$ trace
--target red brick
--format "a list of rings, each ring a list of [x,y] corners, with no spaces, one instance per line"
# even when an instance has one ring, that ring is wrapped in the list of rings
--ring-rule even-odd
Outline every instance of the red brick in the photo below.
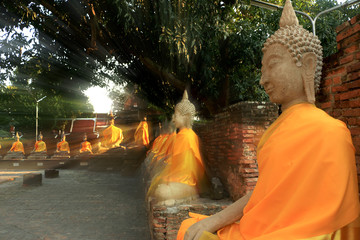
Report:
[[[350,131],[353,136],[356,135],[360,135],[360,127],[353,127],[355,128],[351,128]]]
[[[352,53],[359,49],[359,48],[358,44],[354,44],[356,45],[353,45],[344,49],[344,54],[347,54]]]
[[[350,119],[349,117],[347,121],[348,125],[355,125],[357,122],[357,118],[355,117],[351,117]]]
[[[345,29],[350,26],[350,25],[349,21],[347,21],[345,22],[337,27],[336,26],[336,31],[338,34],[339,36],[339,33]]]
[[[346,75],[346,70],[345,72],[346,68],[345,67],[342,67],[338,68],[328,72],[326,75],[326,77],[330,77],[336,75],[342,74],[345,73]]]
[[[360,98],[357,98],[359,99],[349,101],[349,107],[353,108],[356,107],[360,107]]]
[[[356,80],[358,81],[349,82],[343,85],[345,86],[349,89],[360,88],[360,80]]]
[[[351,81],[356,80],[360,78],[360,72],[356,72],[348,74],[347,79],[347,81]]]
[[[359,71],[360,69],[360,62],[356,62],[358,63],[354,63],[348,66],[347,68],[347,72],[349,73],[355,71]]]
[[[359,31],[360,31],[360,23],[358,23],[353,25],[349,28],[343,30],[345,31],[343,31],[337,35],[336,40],[338,42],[339,42],[344,39],[350,36]]]
[[[360,95],[360,89],[356,89],[356,90],[349,91],[344,93],[339,94],[340,96],[340,100],[344,100],[349,99],[356,97],[359,97]]]
[[[349,110],[345,110],[342,112],[342,116],[360,116],[360,109],[347,109]]]
[[[350,18],[350,22],[352,25],[356,23],[356,22],[360,22],[360,14],[356,16],[354,16],[351,20]]]
[[[354,55],[348,55],[348,56],[341,58],[340,59],[340,64],[342,65],[350,62],[353,61],[354,57]]]
[[[358,61],[360,58],[360,52],[357,52],[355,57]]]
[[[324,80],[324,86],[331,86],[333,82],[333,78],[328,78]]]
[[[355,42],[359,42],[360,36],[360,32],[358,32],[353,35],[343,40],[340,44],[340,48],[344,48],[354,43]]]
[[[339,92],[343,92],[348,90],[347,87],[343,86],[335,86],[331,88],[332,92],[332,93]]]
[[[321,109],[330,108],[332,104],[331,102],[325,102],[327,103],[322,103],[320,104],[321,108]]]

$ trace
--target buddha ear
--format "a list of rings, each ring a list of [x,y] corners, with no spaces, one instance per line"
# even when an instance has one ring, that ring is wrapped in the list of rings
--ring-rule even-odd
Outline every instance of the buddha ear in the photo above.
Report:
[[[315,54],[311,52],[307,52],[309,53],[304,53],[302,57],[302,77],[305,91],[307,99],[309,103],[315,103],[315,91],[314,82],[316,66],[317,62],[317,58]]]

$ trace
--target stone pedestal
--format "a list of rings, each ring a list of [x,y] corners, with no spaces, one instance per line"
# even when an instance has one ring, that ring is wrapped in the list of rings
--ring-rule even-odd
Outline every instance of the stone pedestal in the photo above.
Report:
[[[43,160],[47,159],[48,156],[47,156],[46,152],[34,152],[30,154],[27,158],[29,160]]]
[[[56,152],[58,153],[54,153],[54,154],[51,158],[51,160],[65,160],[70,158],[70,154],[67,152]]]
[[[23,186],[41,186],[42,184],[42,174],[27,174],[23,175]]]
[[[59,177],[59,170],[51,169],[47,170],[45,170],[45,178],[55,178]]]
[[[75,159],[82,160],[87,160],[94,154],[92,154],[89,152],[82,152],[84,153],[80,153],[74,157]]]
[[[10,152],[6,154],[4,158],[4,160],[24,160],[25,158],[24,154],[21,152]]]

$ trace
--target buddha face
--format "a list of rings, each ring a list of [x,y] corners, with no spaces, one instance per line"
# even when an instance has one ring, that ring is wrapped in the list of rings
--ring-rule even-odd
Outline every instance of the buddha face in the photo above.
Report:
[[[284,105],[287,105],[294,101],[301,99],[305,99],[306,101],[306,96],[302,79],[302,68],[297,66],[286,47],[280,44],[275,43],[265,51],[262,62],[262,67],[261,69],[262,75],[260,83],[264,88],[266,92],[269,96],[271,102]]]
[[[175,127],[181,129],[185,127],[186,127],[187,123],[187,116],[180,113],[179,111],[175,110],[175,112],[173,116],[173,120]]]

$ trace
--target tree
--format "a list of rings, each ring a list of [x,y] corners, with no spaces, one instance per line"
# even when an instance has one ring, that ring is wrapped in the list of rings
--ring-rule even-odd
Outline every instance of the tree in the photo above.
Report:
[[[160,107],[169,113],[173,111],[174,104],[180,99],[185,88],[190,89],[190,97],[198,104],[197,108],[203,116],[209,116],[219,111],[230,103],[242,100],[265,100],[266,96],[258,84],[260,73],[262,43],[277,29],[281,11],[274,12],[250,6],[248,1],[222,0],[76,0],[69,1],[61,0],[16,0],[0,3],[0,14],[7,24],[0,26],[8,32],[13,28],[31,25],[36,29],[36,39],[26,64],[19,59],[20,47],[14,47],[6,61],[2,61],[1,66],[6,66],[8,76],[16,66],[19,70],[14,80],[25,84],[29,71],[36,73],[31,84],[37,88],[47,88],[62,96],[73,96],[69,88],[77,91],[91,84],[104,84],[104,80],[115,77],[115,83],[137,85],[139,95],[154,105]],[[358,6],[344,12],[337,11],[319,20],[317,26],[319,36],[324,46],[324,54],[331,54],[336,44],[335,39],[328,32],[334,32],[334,27],[358,13]],[[308,0],[294,2],[294,8],[314,14],[324,9],[337,4],[334,0],[319,0],[315,2]],[[310,26],[306,19],[299,17],[306,28]],[[281,4],[276,0],[270,0],[276,4]]]

